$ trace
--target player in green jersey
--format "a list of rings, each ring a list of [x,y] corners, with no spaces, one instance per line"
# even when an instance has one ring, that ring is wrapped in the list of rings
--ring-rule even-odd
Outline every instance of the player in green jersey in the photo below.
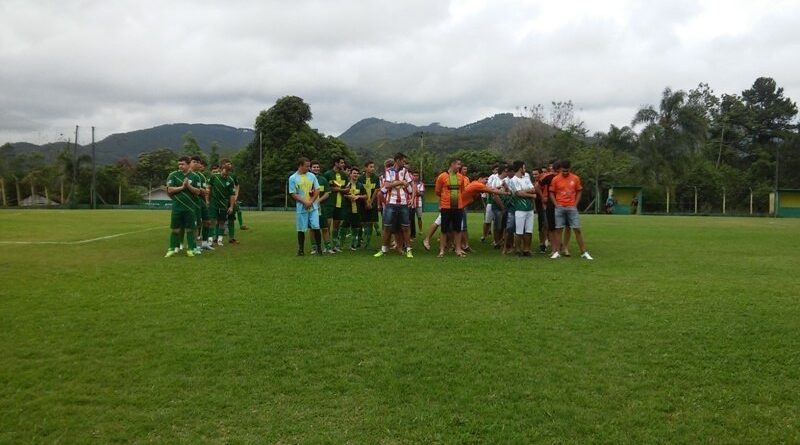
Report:
[[[330,200],[332,200],[332,208],[330,229],[334,245],[332,249],[336,252],[341,252],[341,244],[339,240],[344,238],[340,236],[340,229],[346,214],[344,204],[346,204],[344,196],[347,192],[345,188],[348,178],[344,170],[346,164],[344,157],[337,157],[334,161],[332,169],[324,173],[324,175],[328,182],[332,194]]]
[[[230,221],[230,217],[234,214],[235,200],[235,184],[227,165],[223,163],[219,174],[212,175],[210,181],[210,194],[209,211],[210,215],[215,221],[217,237],[217,245],[222,246],[225,221]]]
[[[227,225],[230,245],[239,243],[235,236],[236,215],[241,210],[237,210],[239,206],[237,205],[240,189],[240,185],[237,176],[233,173],[234,169],[232,162],[228,159],[221,160],[221,165],[227,167],[229,177],[231,178],[234,184],[234,211],[228,216]],[[221,237],[222,233],[218,233],[218,241]]]
[[[345,220],[351,231],[351,244],[350,249],[354,251],[358,249],[361,237],[361,226],[362,216],[365,207],[366,191],[364,186],[359,180],[359,171],[358,167],[352,166],[350,174],[350,179],[348,183],[345,187],[347,191],[345,197],[347,201],[344,206],[345,208]],[[340,244],[344,244],[345,240],[345,231],[341,229],[340,240]]]
[[[189,157],[183,156],[178,161],[178,170],[171,173],[167,179],[167,192],[173,199],[171,217],[171,231],[169,247],[165,257],[170,257],[176,254],[185,232],[188,247],[186,252],[188,257],[193,257],[196,247],[194,232],[196,225],[196,215],[199,210],[197,198],[201,193],[199,177],[191,171]]]
[[[364,166],[365,168],[364,172],[359,179],[365,190],[364,206],[364,210],[362,214],[362,225],[364,245],[364,249],[369,249],[373,230],[378,231],[378,199],[380,188],[380,177],[375,174],[375,164],[371,161],[367,161]]]
[[[208,204],[210,199],[210,191],[209,176],[205,174],[206,162],[199,156],[192,156],[190,166],[193,172],[199,176],[201,180],[201,195],[198,196],[199,200],[200,209],[198,217],[199,225],[198,230],[201,243],[200,248],[203,250],[214,250],[210,243],[214,240],[210,237],[211,220],[208,208]]]
[[[319,219],[322,237],[324,242],[322,250],[323,254],[335,253],[332,249],[331,236],[329,223],[332,213],[332,206],[333,200],[330,199],[331,195],[330,186],[327,179],[321,173],[321,162],[314,160],[311,163],[311,171],[315,176],[319,184],[319,188],[316,197],[316,202],[319,207],[320,215]]]

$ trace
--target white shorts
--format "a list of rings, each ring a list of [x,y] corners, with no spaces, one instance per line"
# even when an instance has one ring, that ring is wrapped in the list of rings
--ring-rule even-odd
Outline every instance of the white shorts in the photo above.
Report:
[[[437,216],[436,220],[435,220],[434,224],[438,226],[441,226],[441,214],[440,212]]]
[[[533,234],[534,218],[534,211],[515,211],[515,231],[516,235]]]
[[[490,203],[486,205],[486,208],[484,222],[486,224],[491,224],[493,221],[494,223],[495,215],[492,208],[493,208],[493,204]]]

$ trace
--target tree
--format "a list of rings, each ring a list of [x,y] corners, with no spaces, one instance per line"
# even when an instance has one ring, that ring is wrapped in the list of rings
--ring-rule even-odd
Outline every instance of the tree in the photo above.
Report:
[[[138,157],[136,169],[135,182],[140,185],[150,187],[156,185],[162,185],[169,174],[176,169],[176,164],[178,157],[176,153],[166,147],[148,152],[141,153]]]
[[[456,159],[460,159],[463,165],[469,167],[469,176],[473,179],[480,176],[488,176],[491,174],[492,166],[503,162],[503,158],[499,153],[489,150],[460,150],[447,156],[440,172],[448,168],[449,164]]]

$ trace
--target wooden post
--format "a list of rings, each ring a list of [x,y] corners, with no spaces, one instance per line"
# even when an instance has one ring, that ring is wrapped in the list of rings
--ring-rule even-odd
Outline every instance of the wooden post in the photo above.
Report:
[[[670,191],[668,187],[666,197],[667,198],[666,205],[666,213],[669,214],[670,210]]]
[[[18,207],[20,207],[22,199],[21,198],[21,193],[20,188],[19,181],[17,178],[15,181],[16,189],[16,191]]]
[[[118,188],[118,206],[121,207],[122,203],[122,185],[123,184],[119,183]]]
[[[62,177],[60,185],[60,203],[63,207],[64,203],[64,180]]]
[[[50,205],[49,194],[47,186],[45,186],[44,189],[45,197],[45,201],[46,199],[45,205],[48,206]]]
[[[722,207],[722,211],[723,215],[726,214],[726,189],[727,188],[723,187],[723,194]]]
[[[3,207],[7,207],[7,199],[5,189],[5,183],[3,178],[0,178],[0,193],[2,193],[2,201]]]
[[[697,214],[698,212],[698,195],[697,188],[695,185],[694,190],[694,213]]]
[[[751,187],[750,190],[750,215],[753,215],[753,192]]]

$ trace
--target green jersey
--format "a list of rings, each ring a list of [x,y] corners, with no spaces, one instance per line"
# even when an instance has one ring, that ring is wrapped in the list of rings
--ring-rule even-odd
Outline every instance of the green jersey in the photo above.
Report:
[[[229,174],[227,177],[220,174],[211,175],[210,183],[211,187],[211,192],[210,207],[218,209],[227,209],[230,205],[230,197],[235,194],[235,185],[234,178]]]
[[[175,210],[188,210],[195,211],[199,210],[199,202],[196,195],[187,188],[171,196],[173,201],[172,208]],[[185,174],[178,170],[171,173],[167,179],[167,187],[179,187],[183,185],[184,180],[188,178],[190,186],[200,188],[201,179],[196,173],[192,172]]]
[[[366,200],[369,201],[373,201],[373,209],[377,208],[375,203],[374,205],[374,197],[376,192],[380,187],[380,179],[376,174],[369,175],[365,173],[360,176],[359,181],[363,186],[365,190]]]
[[[348,183],[348,179],[345,172],[341,171],[337,172],[333,170],[328,170],[324,175],[327,180],[328,180],[330,187],[344,187]],[[342,208],[343,202],[347,198],[343,198],[343,193],[339,192],[335,192],[329,199],[333,199],[333,203],[336,208]]]
[[[319,185],[318,192],[318,196],[321,197],[326,193],[330,193],[330,187],[327,178],[323,175],[316,176]],[[333,196],[331,195],[324,201],[320,204],[323,210],[328,210],[332,208],[333,200]]]
[[[200,188],[204,190],[208,189],[210,185],[208,176],[206,176],[204,172],[197,171],[193,172],[200,178]],[[198,202],[201,206],[206,206],[206,201],[205,196],[201,195],[196,195]]]
[[[360,199],[353,201],[347,198],[345,198],[350,204],[347,209],[347,212],[351,214],[356,214],[362,212],[365,204],[364,199]],[[347,194],[352,195],[360,196],[361,195],[366,195],[366,191],[364,185],[360,182],[351,183],[347,184],[348,190]]]

